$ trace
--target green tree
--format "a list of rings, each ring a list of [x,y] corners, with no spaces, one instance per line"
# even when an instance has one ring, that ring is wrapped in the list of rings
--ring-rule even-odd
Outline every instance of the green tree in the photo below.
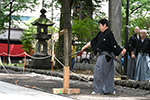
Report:
[[[65,29],[63,28],[67,28],[69,33],[68,32],[69,36],[69,46],[68,44],[69,48],[68,46],[69,50],[69,53],[71,53],[71,49],[72,33],[71,21],[72,19],[70,18],[74,18],[78,16],[73,17],[75,16],[71,16],[71,9],[75,7],[73,6],[79,5],[80,7],[80,9],[83,8],[82,11],[83,12],[79,14],[85,15],[87,16],[84,18],[91,16],[92,16],[94,6],[92,0],[56,0],[59,2],[57,3],[61,5],[61,9],[60,22],[60,30]],[[62,35],[60,35],[59,38],[57,53],[58,53],[57,55],[58,57],[63,56],[63,45],[64,41],[63,40],[64,36]],[[93,0],[96,1],[100,1],[98,0]],[[80,5],[81,3],[84,5]],[[78,14],[80,13],[76,13]],[[75,15],[74,13],[73,15]]]
[[[35,6],[39,4],[38,1],[39,0],[12,0],[13,4],[12,2],[12,9],[11,13],[13,14],[15,12],[24,11],[29,10],[32,11],[30,12],[35,11]],[[1,9],[0,24],[0,31],[6,29],[4,28],[8,27],[8,24],[7,24],[9,20],[10,8],[9,9],[10,5],[10,0],[2,0],[1,3]],[[12,21],[12,25],[14,25],[14,22],[13,24],[14,20],[16,20],[20,20],[20,16],[19,15],[15,15],[17,16]],[[16,24],[15,26],[17,26]]]
[[[84,20],[78,19],[71,21],[73,22],[72,27],[72,35],[73,39],[80,43],[79,45],[78,43],[77,51],[80,51],[81,50],[81,46],[82,48],[84,44],[85,46],[85,43],[89,42],[92,38],[96,36],[96,35],[99,31],[98,26],[98,21],[93,19],[86,18],[82,19]],[[88,51],[93,51],[90,49],[88,49]]]
[[[150,9],[150,0],[129,0],[129,37],[134,34],[134,28],[135,26],[139,26],[141,30],[142,29],[148,29],[150,25],[149,25],[148,21],[149,23]],[[122,30],[123,45],[124,43],[125,34],[126,18],[126,4],[127,0],[122,0],[122,19],[123,17],[122,24],[123,22],[122,26],[123,24]]]
[[[22,44],[23,47],[21,48],[25,49],[23,50],[29,54],[31,54],[31,51],[34,51],[33,45],[34,43],[33,44],[34,40],[34,39],[32,35],[35,33],[36,33],[36,27],[31,25],[27,28],[29,29],[25,29],[22,34],[21,40]]]
[[[37,31],[37,27],[32,25],[31,22],[33,22],[35,19],[36,18],[32,18],[32,19],[28,21],[26,25],[27,26],[26,30],[25,28],[22,34],[21,40],[22,44],[23,47],[21,48],[25,49],[23,50],[29,54],[31,54],[31,51],[34,51],[36,49],[34,47],[36,46],[34,46],[36,41],[35,40],[33,37],[33,34],[36,34]]]
[[[74,40],[76,37],[78,41],[85,42],[86,41],[87,42],[91,40],[99,31],[98,26],[98,21],[97,20],[85,18],[86,19],[80,20],[81,19],[77,20],[73,20],[72,23],[73,21],[72,28],[72,32]]]

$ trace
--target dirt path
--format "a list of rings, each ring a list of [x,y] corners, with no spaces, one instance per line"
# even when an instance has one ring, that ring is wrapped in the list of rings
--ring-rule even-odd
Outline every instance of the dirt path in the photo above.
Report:
[[[65,94],[59,94],[67,97],[74,98],[76,100],[150,100],[150,91],[142,90],[138,89],[134,89],[126,87],[119,86],[115,86],[116,94],[117,95],[93,95],[89,94],[93,91],[93,85],[92,83],[88,83],[80,81],[70,80],[70,88],[80,88],[80,94],[75,94],[71,95]],[[37,87],[33,89],[38,89],[38,90],[50,93],[52,93],[52,88],[62,88],[63,86],[63,79],[58,77],[52,77],[52,79],[51,80],[51,76],[40,74],[25,72],[23,75],[22,72],[17,72],[12,70],[8,70],[11,75],[14,79],[11,78],[9,74],[8,74],[2,69],[0,69],[0,81],[3,81],[14,84],[16,83],[13,81],[18,81],[18,84],[22,86],[26,85],[27,86]]]

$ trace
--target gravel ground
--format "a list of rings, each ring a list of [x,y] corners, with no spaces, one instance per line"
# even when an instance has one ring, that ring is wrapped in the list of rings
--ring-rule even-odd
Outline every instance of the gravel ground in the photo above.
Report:
[[[93,95],[89,94],[93,91],[93,85],[94,84],[81,81],[75,80],[70,80],[70,88],[79,88],[80,90],[80,94],[60,94],[58,95],[66,96],[70,98],[72,98],[76,100],[150,100],[150,91],[145,90],[137,89],[115,85],[115,89],[116,93],[115,95],[110,94],[106,95]],[[19,86],[26,86],[29,88],[35,87],[33,88],[38,90],[50,93],[52,93],[52,88],[62,88],[63,86],[63,79],[59,77],[52,77],[48,75],[33,73],[35,72],[25,72],[23,75],[21,71],[16,71],[8,69],[7,69],[9,73],[11,73],[10,75],[3,70],[5,69],[0,69],[0,81],[8,82],[9,83],[15,84],[14,80],[15,81],[17,81]]]

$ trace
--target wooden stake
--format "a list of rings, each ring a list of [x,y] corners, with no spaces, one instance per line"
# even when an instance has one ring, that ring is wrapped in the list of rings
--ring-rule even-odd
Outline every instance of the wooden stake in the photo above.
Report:
[[[52,93],[57,94],[79,94],[80,93],[80,89],[72,88],[65,89],[63,88],[53,88],[52,91]]]
[[[5,63],[5,56],[3,56],[3,63]]]
[[[52,60],[51,67],[51,78],[52,80],[53,68],[53,62]]]
[[[52,32],[52,58],[51,71],[51,80],[52,78],[53,69],[54,57],[54,38],[53,29]]]
[[[52,91],[52,93],[57,94],[64,94],[65,93],[63,88],[53,88]]]
[[[69,30],[65,29],[61,32],[64,34],[64,65],[65,63],[64,70],[63,84],[63,88],[56,88],[52,89],[52,93],[59,94],[66,93],[67,94],[71,94],[75,93],[76,94],[80,93],[80,89],[69,89],[69,63],[68,50],[69,52],[68,45],[69,41],[68,40],[68,31]]]
[[[64,66],[64,71],[63,84],[63,88],[65,89],[69,88],[69,66]]]
[[[23,74],[24,74],[26,61],[26,55],[25,53],[24,63],[23,70]]]
[[[52,93],[57,94],[79,94],[80,93],[80,89],[73,88],[69,88],[69,66],[64,66],[64,76],[63,80],[64,78],[63,83],[63,88],[54,88],[52,89]]]

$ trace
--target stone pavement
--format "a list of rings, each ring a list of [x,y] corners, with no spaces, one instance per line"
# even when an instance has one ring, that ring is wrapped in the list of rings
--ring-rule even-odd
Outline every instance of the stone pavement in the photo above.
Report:
[[[44,92],[42,92],[40,91],[27,88],[12,84],[0,81],[0,100],[74,100],[70,98],[57,95]]]

